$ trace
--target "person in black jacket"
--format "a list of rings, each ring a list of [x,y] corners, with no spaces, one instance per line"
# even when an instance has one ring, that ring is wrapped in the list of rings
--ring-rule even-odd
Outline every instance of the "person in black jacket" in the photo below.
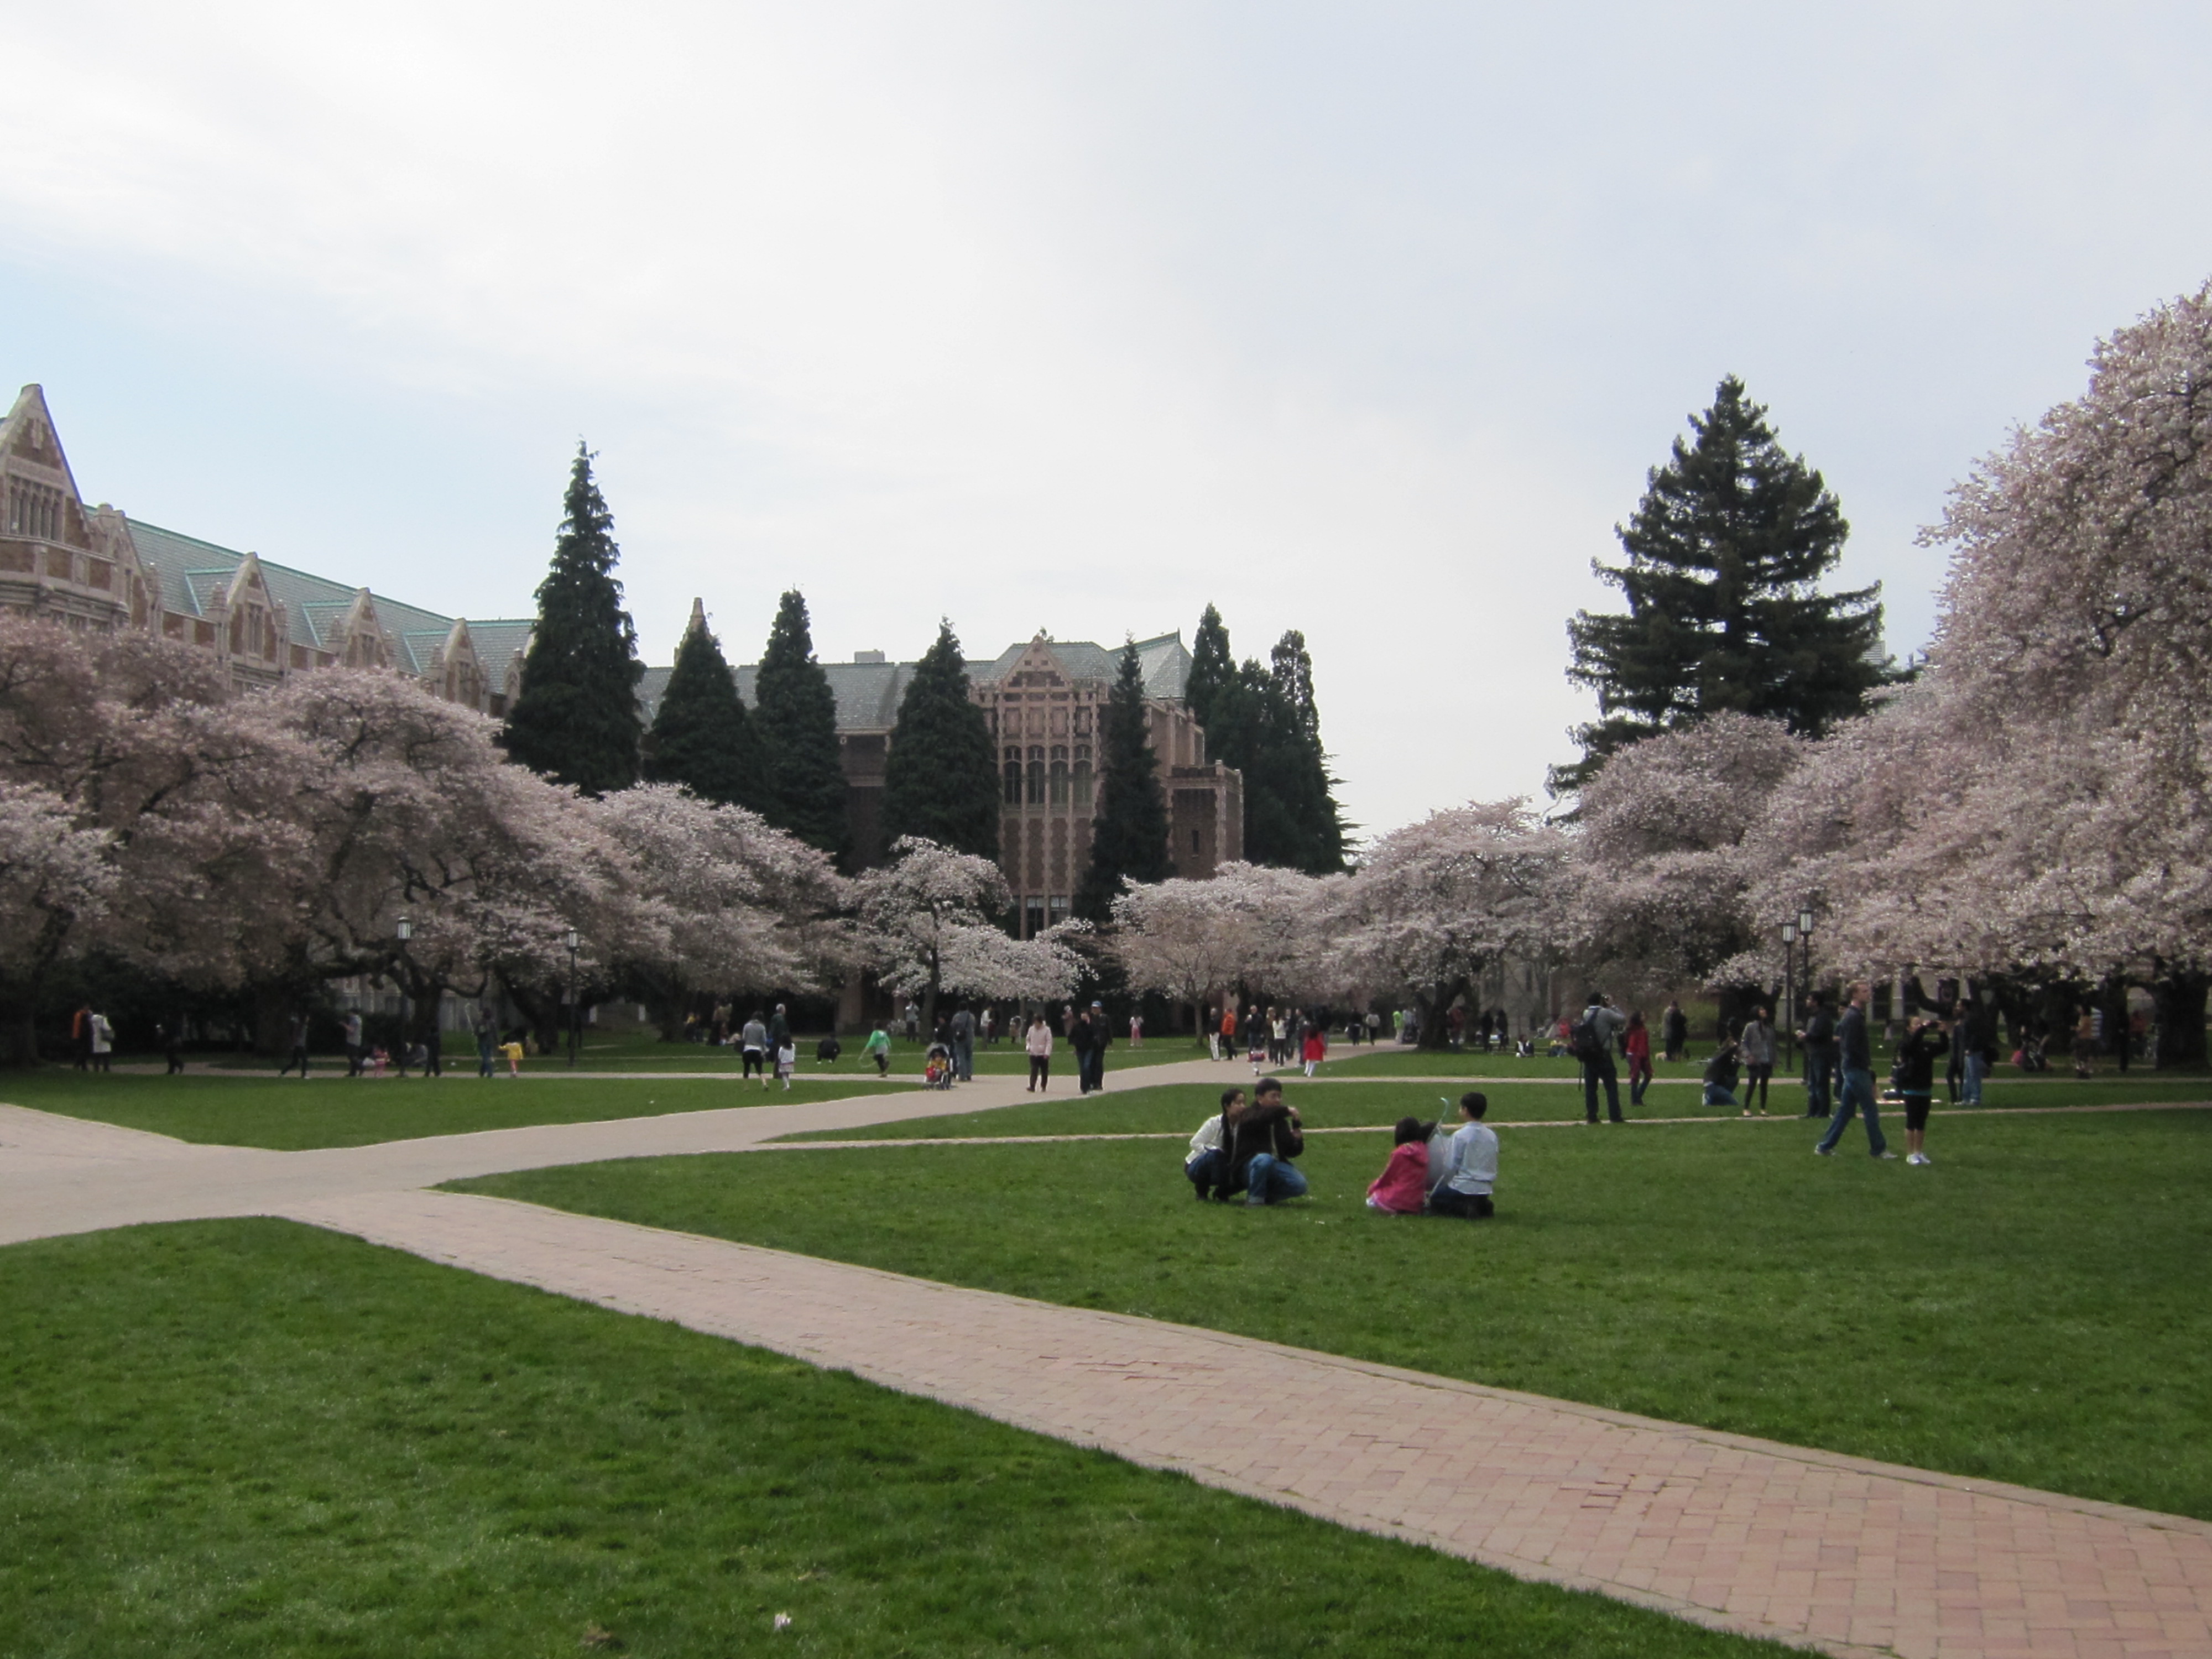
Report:
[[[1839,1100],[1825,1134],[1814,1150],[1820,1155],[1832,1157],[1856,1109],[1863,1114],[1872,1157],[1892,1160],[1897,1156],[1888,1149],[1881,1127],[1872,1074],[1871,1045],[1866,1021],[1866,1006],[1871,989],[1863,981],[1850,987],[1850,1003],[1836,1028],[1843,1083]]]
[[[1810,995],[1810,1012],[1797,1035],[1805,1054],[1808,1117],[1826,1117],[1831,1112],[1838,1066],[1836,1023],[1827,1006],[1825,994],[1816,991]]]
[[[1894,1085],[1905,1111],[1908,1164],[1925,1165],[1930,1163],[1923,1151],[1925,1129],[1931,1108],[1934,1060],[1951,1048],[1950,1038],[1940,1020],[1914,1018],[1899,1046],[1894,1064]]]
[[[1304,1195],[1309,1189],[1305,1177],[1291,1161],[1304,1152],[1304,1141],[1298,1113],[1284,1103],[1280,1081],[1267,1078],[1257,1086],[1252,1103],[1240,1111],[1224,1112],[1223,1126],[1223,1154],[1212,1196],[1221,1201],[1243,1190],[1248,1206],[1260,1206]]]

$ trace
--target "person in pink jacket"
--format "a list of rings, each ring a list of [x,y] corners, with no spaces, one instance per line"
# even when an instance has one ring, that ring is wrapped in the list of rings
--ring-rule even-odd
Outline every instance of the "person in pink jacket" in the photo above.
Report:
[[[1367,1207],[1390,1214],[1421,1214],[1427,1193],[1428,1141],[1434,1127],[1408,1115],[1395,1126],[1394,1147],[1382,1173],[1369,1186]]]

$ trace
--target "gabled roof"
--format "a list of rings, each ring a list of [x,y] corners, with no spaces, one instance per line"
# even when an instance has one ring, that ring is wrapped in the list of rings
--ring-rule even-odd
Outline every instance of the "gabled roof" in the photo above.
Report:
[[[1170,701],[1182,699],[1186,690],[1192,659],[1177,631],[1136,641],[1148,696]],[[1120,647],[1109,648],[1091,641],[1066,641],[1039,635],[1042,644],[1071,679],[1110,683],[1119,673]],[[1036,640],[1011,646],[985,668],[969,665],[970,678],[979,684],[1002,681]]]
[[[127,523],[143,560],[159,572],[162,606],[184,615],[203,617],[247,557],[245,553],[131,518]],[[326,653],[343,649],[344,624],[362,590],[258,556],[271,599],[285,607],[289,643]],[[431,672],[457,618],[405,604],[380,593],[372,596],[375,615],[392,644],[395,666],[416,676]],[[535,624],[532,618],[468,622],[468,629],[492,692],[503,693],[507,665]]]

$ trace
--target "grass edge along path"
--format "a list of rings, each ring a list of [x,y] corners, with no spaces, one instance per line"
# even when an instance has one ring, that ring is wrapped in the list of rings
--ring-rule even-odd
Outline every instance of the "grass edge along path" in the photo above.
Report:
[[[1379,1136],[1316,1135],[1304,1158],[1315,1198],[1272,1210],[1194,1204],[1170,1141],[910,1145],[814,1158],[658,1159],[553,1169],[454,1183],[454,1188],[1052,1302],[1165,1320],[1722,1431],[2212,1520],[2212,1319],[2196,1268],[2212,1251],[2201,1185],[2212,1154],[2212,1112],[2152,1112],[1941,1119],[1930,1132],[1934,1168],[1809,1156],[1810,1135],[1731,1135],[1731,1125],[1683,1125],[1657,1136],[1608,1129],[1506,1136],[1498,1222],[1477,1225],[1367,1212],[1364,1189],[1382,1159]]]
[[[1353,1530],[714,1337],[495,1280],[289,1222],[252,1220],[136,1228],[0,1249],[0,1507],[16,1517],[0,1569],[0,1628],[49,1659],[337,1652],[477,1656],[619,1649],[643,1658],[730,1653],[1407,1654],[1778,1656],[1788,1650],[1594,1595],[1526,1582],[1410,1544]]]

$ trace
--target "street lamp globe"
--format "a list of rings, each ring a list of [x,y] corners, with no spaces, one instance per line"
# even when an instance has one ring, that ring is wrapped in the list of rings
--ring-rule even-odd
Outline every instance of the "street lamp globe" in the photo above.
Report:
[[[396,924],[396,937],[400,943],[404,944],[411,940],[413,929],[410,918],[403,915],[398,918]]]
[[[1796,926],[1800,934],[1808,938],[1814,928],[1814,913],[1808,908],[1799,911]]]

